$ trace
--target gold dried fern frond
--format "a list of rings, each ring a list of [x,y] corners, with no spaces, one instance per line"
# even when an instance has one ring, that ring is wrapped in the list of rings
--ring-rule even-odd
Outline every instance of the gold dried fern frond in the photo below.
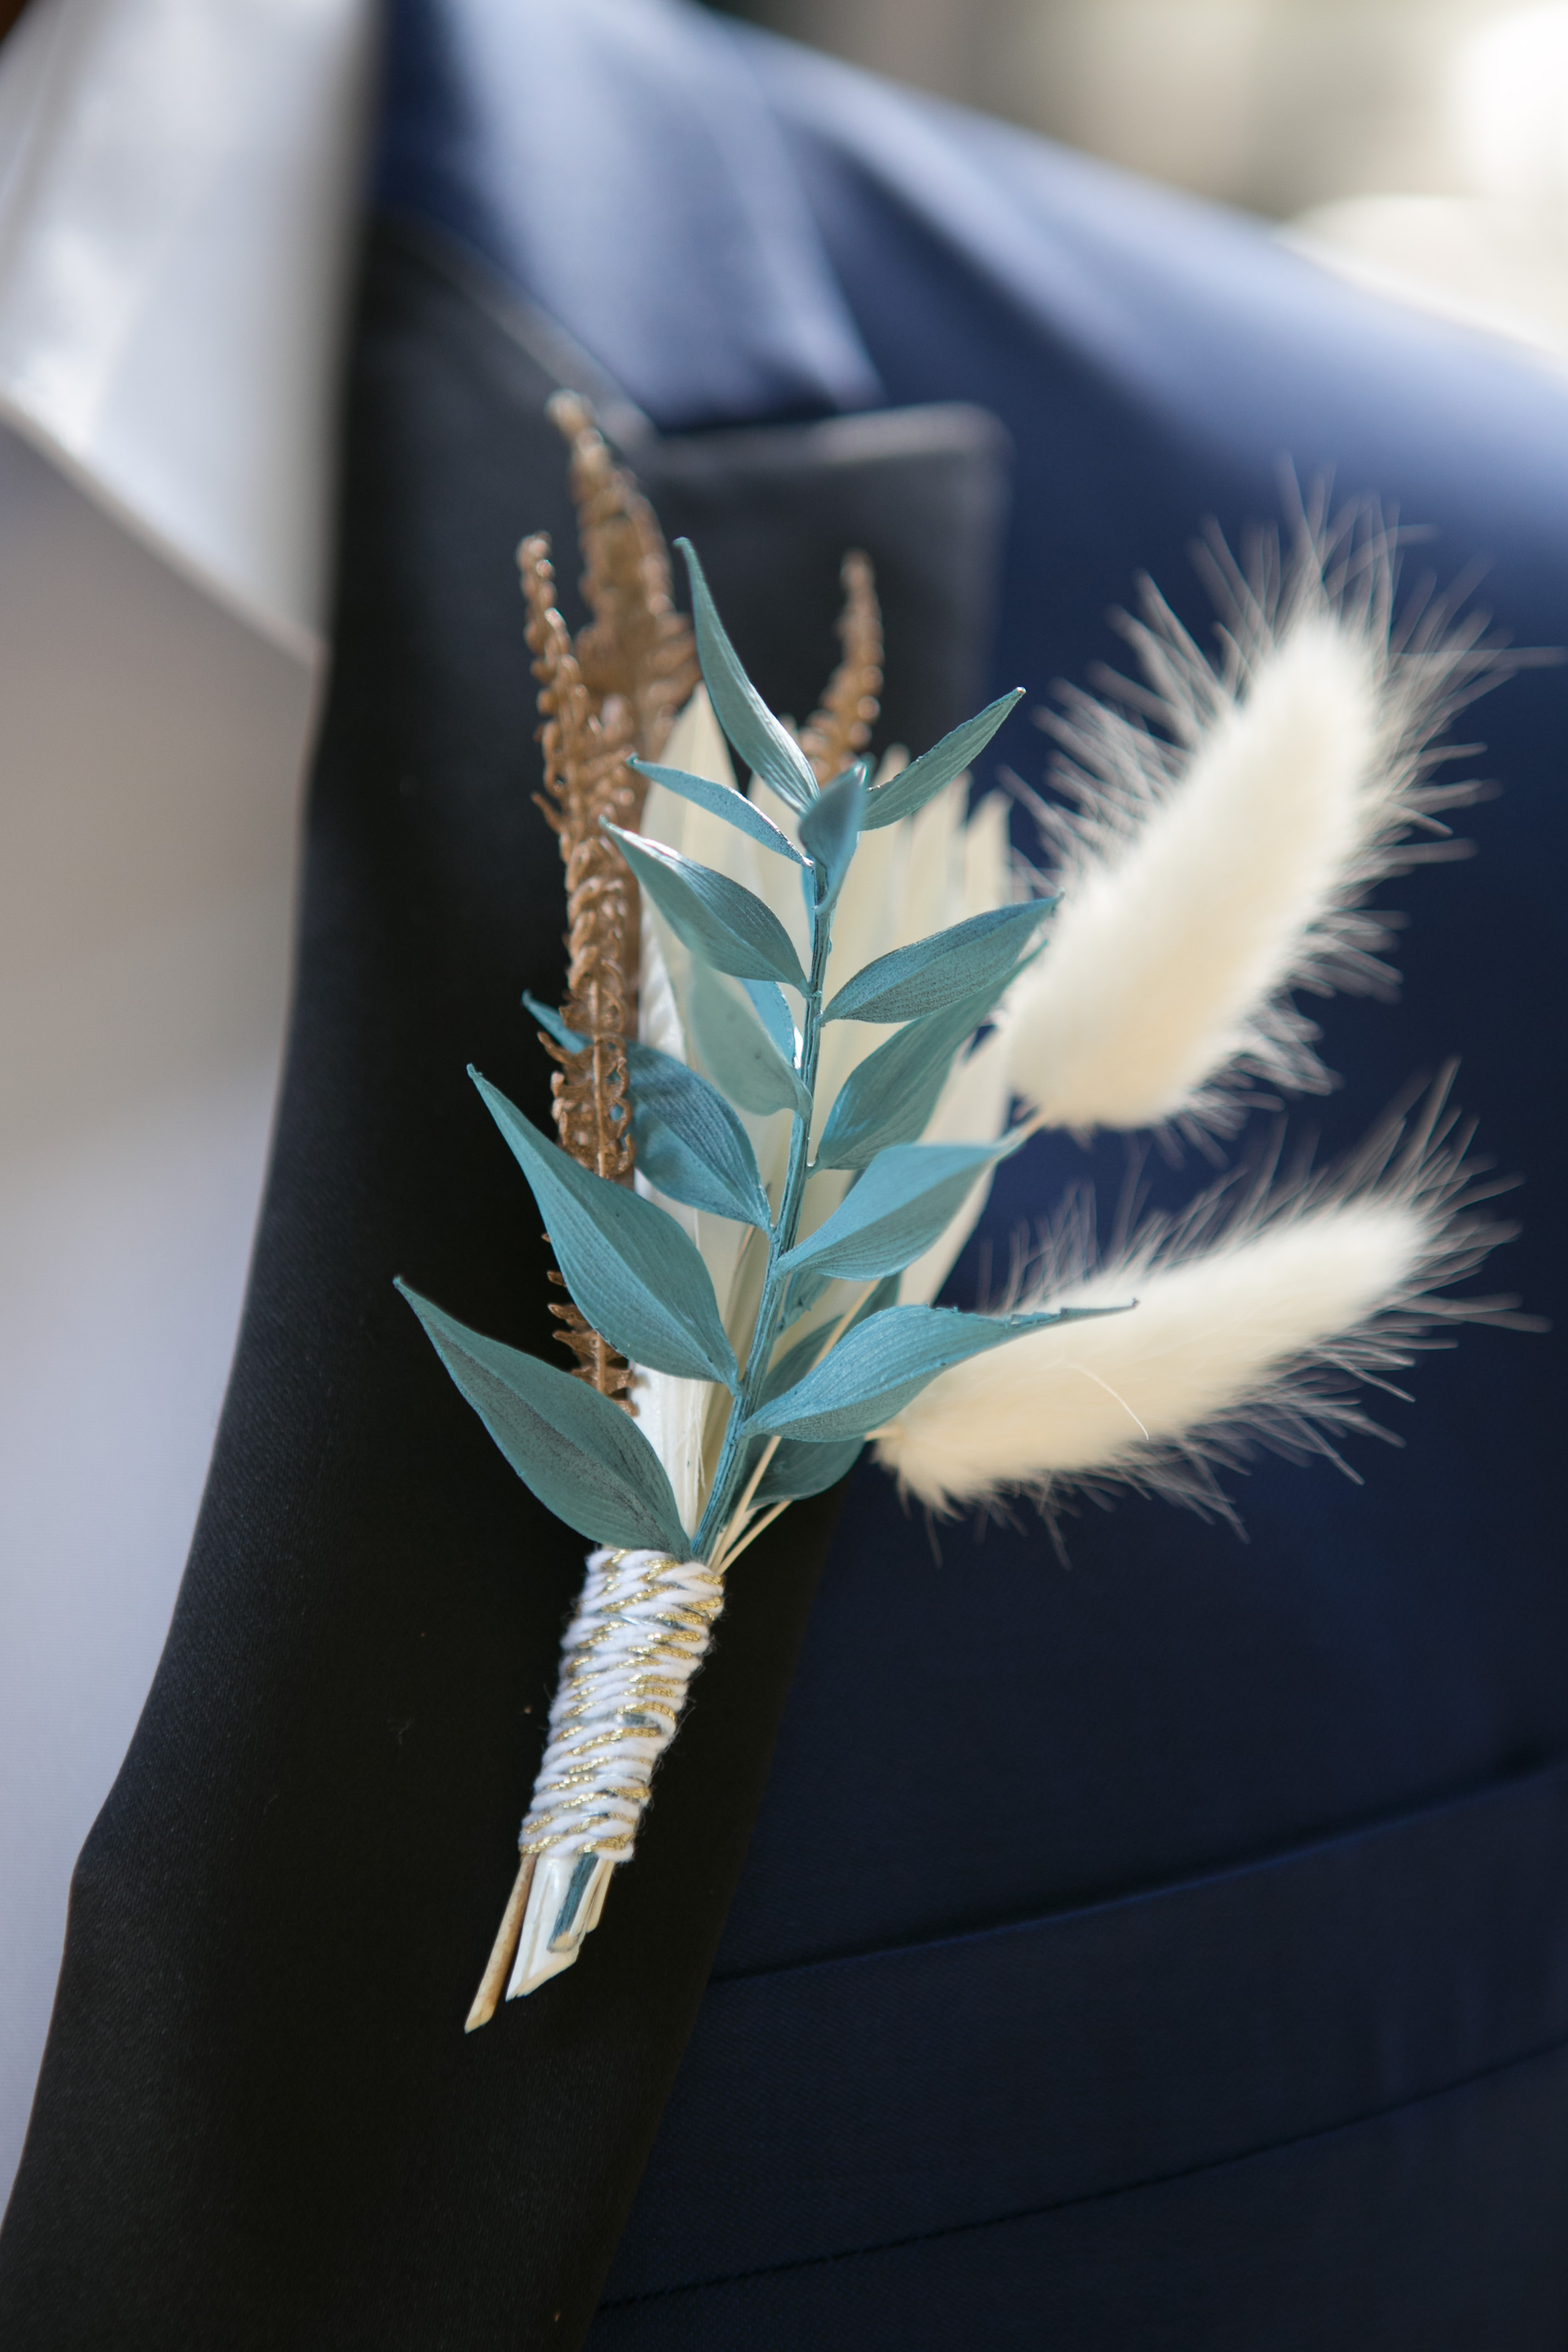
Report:
[[[557,1067],[552,1077],[553,1114],[562,1149],[608,1181],[630,1182],[634,1165],[625,1045],[635,1033],[640,952],[638,888],[622,856],[601,829],[604,817],[633,829],[640,821],[646,785],[628,761],[660,757],[675,718],[701,680],[692,625],[674,605],[668,550],[652,508],[628,470],[615,462],[584,399],[563,391],[549,403],[549,415],[567,441],[589,622],[574,642],[556,603],[550,541],[543,534],[528,538],[517,551],[541,722],[546,791],[535,798],[559,840],[566,873],[569,963],[563,1020],[592,1043],[579,1055],[540,1037]],[[879,709],[883,651],[881,617],[869,560],[853,552],[842,563],[841,659],[800,740],[820,783],[839,775],[867,742]],[[559,1341],[574,1355],[576,1374],[631,1409],[631,1368],[569,1300],[551,1302]]]
[[[872,563],[862,552],[846,554],[840,575],[845,601],[837,626],[842,655],[818,709],[800,731],[800,742],[820,785],[841,774],[868,743],[880,709],[883,651],[882,621]]]
[[[549,413],[570,447],[570,478],[583,569],[580,585],[591,619],[575,644],[584,683],[598,708],[619,696],[632,713],[633,749],[645,759],[659,758],[674,721],[700,680],[692,625],[674,608],[668,550],[653,509],[628,470],[615,463],[596,425],[591,408],[579,394],[562,392],[553,397]]]
[[[562,1147],[581,1164],[611,1181],[629,1181],[634,1164],[627,1084],[626,1040],[634,1024],[639,912],[636,887],[622,856],[600,827],[602,816],[634,824],[641,795],[627,760],[635,747],[626,699],[612,696],[597,713],[564,621],[556,608],[549,539],[540,534],[524,541],[517,554],[528,614],[527,631],[538,692],[546,788],[537,802],[559,840],[566,875],[569,958],[564,1020],[592,1041],[584,1053],[570,1054],[547,1037],[543,1041],[558,1066],[552,1077],[554,1118]],[[625,1397],[632,1375],[625,1362],[569,1303],[552,1303],[551,1311],[563,1327],[557,1335],[577,1358],[576,1371],[606,1395]]]
[[[557,1067],[552,1079],[554,1118],[561,1145],[579,1162],[612,1181],[631,1181],[634,1157],[628,1101],[626,1040],[635,1032],[639,946],[639,893],[624,860],[601,827],[604,816],[633,828],[640,820],[646,785],[627,762],[633,752],[655,759],[700,677],[690,623],[674,606],[668,552],[653,512],[629,473],[613,462],[586,401],[564,392],[550,403],[550,415],[569,443],[589,624],[574,643],[557,606],[549,541],[542,535],[525,541],[518,553],[540,715],[546,791],[538,803],[557,835],[566,871],[569,963],[564,1020],[593,1043],[577,1055],[541,1037]],[[550,1303],[559,1341],[573,1353],[577,1374],[632,1410],[630,1367],[569,1300]]]

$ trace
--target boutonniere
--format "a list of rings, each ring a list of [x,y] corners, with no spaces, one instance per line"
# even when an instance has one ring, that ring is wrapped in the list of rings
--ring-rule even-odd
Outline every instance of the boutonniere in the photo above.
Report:
[[[1478,628],[1435,608],[1396,631],[1394,546],[1364,514],[1334,532],[1304,517],[1292,563],[1244,575],[1215,543],[1227,622],[1216,666],[1152,593],[1128,628],[1144,683],[1066,701],[1056,800],[1033,802],[1049,872],[1013,858],[1005,798],[968,802],[967,773],[1019,698],[1007,694],[919,756],[865,757],[880,687],[881,635],[869,565],[846,560],[841,667],[799,733],[766,708],[739,663],[690,546],[691,624],[674,611],[666,551],[650,510],[578,403],[564,401],[591,621],[574,644],[555,606],[548,542],[519,551],[543,723],[547,811],[565,862],[570,977],[562,1007],[528,1003],[555,1068],[555,1139],[539,1132],[482,1073],[472,1076],[544,1219],[562,1294],[550,1307],[572,1370],[469,1329],[403,1286],[442,1361],[521,1478],[591,1546],[520,1845],[522,1866],[468,2025],[573,1963],[624,1863],[721,1613],[727,1577],[789,1502],[835,1486],[864,1452],[936,1511],[1124,1482],[1223,1512],[1214,1471],[1259,1443],[1320,1452],[1364,1422],[1349,1378],[1385,1374],[1444,1323],[1511,1315],[1512,1304],[1440,1296],[1493,1242],[1445,1082],[1394,1117],[1346,1167],[1213,1184],[1181,1217],[1145,1221],[1098,1260],[1083,1221],[1042,1201],[1047,1240],[1003,1304],[978,1314],[935,1304],[998,1166],[1038,1129],[1155,1129],[1211,1142],[1236,1129],[1260,1087],[1302,1092],[1328,1083],[1292,991],[1385,985],[1385,921],[1364,905],[1375,880],[1450,847],[1440,816],[1468,788],[1435,782],[1436,740],[1458,706],[1500,671]]]

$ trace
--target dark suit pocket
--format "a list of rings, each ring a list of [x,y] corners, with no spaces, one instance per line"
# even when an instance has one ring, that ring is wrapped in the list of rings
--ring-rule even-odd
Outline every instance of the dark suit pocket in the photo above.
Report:
[[[991,2224],[1180,2177],[1391,2113],[1550,2050],[1568,2036],[1568,1764],[1557,1764],[1284,1854],[1091,1907],[934,1942],[715,1983],[709,1990],[607,2291],[606,2302]]]

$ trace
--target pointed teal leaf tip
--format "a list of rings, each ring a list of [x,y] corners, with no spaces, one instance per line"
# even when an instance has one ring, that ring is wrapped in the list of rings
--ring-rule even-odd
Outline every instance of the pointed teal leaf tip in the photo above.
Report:
[[[535,1020],[564,1050],[573,1053],[586,1052],[594,1042],[590,1035],[571,1030],[558,1012],[545,1005],[525,991],[520,1001]]]
[[[603,830],[616,840],[638,881],[684,943],[706,965],[737,978],[770,979],[804,991],[808,983],[790,938],[769,906],[737,882],[648,838],[627,831],[601,819]]]
[[[628,1046],[634,1136],[639,1167],[656,1190],[685,1204],[770,1231],[771,1218],[750,1142],[736,1113],[716,1087],[684,1063],[649,1045],[634,1043]]]
[[[797,1066],[800,1039],[779,983],[747,979],[741,984],[769,1038],[791,1070]]]
[[[760,1117],[789,1110],[809,1118],[812,1106],[789,1055],[788,1058],[770,1033],[779,1027],[779,1013],[788,1021],[788,1009],[774,982],[743,983],[752,1003],[740,1003],[710,970],[699,962],[694,965],[688,1006],[693,1037],[703,1062],[731,1102]],[[773,988],[777,1007],[765,1010],[751,991]],[[789,1024],[792,1050],[794,1024]]]
[[[913,814],[962,774],[988,744],[1016,706],[1024,689],[1019,688],[1000,697],[974,718],[961,725],[871,795],[864,821],[865,829],[875,829]]]
[[[902,1270],[935,1243],[974,1184],[998,1158],[1018,1146],[1004,1141],[988,1144],[897,1144],[879,1152],[842,1202],[816,1231],[784,1255],[779,1263],[786,1270],[814,1265],[819,1271],[851,1279],[873,1279]]]
[[[818,789],[812,771],[797,743],[768,709],[746,674],[718,617],[699,559],[688,540],[676,541],[690,579],[698,655],[714,712],[737,754],[791,807],[802,811],[815,800]]]
[[[1049,1309],[994,1318],[913,1304],[887,1308],[854,1329],[793,1388],[752,1413],[747,1427],[755,1433],[777,1433],[798,1442],[831,1444],[863,1436],[909,1403],[943,1370],[1027,1335],[1100,1311]]]
[[[628,764],[653,782],[720,818],[759,845],[802,868],[809,863],[783,831],[739,790],[685,772],[633,758]]]
[[[851,1019],[882,1024],[907,1021],[936,1012],[999,981],[1018,961],[1050,910],[1043,901],[1033,899],[986,911],[875,959],[841,987],[825,1010],[823,1020]]]
[[[634,1192],[584,1168],[548,1139],[476,1070],[474,1080],[534,1193],[569,1293],[592,1328],[632,1361],[681,1377],[715,1381],[734,1391],[738,1372],[706,1265],[695,1244],[670,1214]]]
[[[1036,961],[1040,950],[1032,947],[979,992],[965,996],[945,1009],[907,1022],[856,1066],[834,1099],[819,1141],[815,1165],[823,1168],[864,1168],[883,1148],[917,1139],[923,1134],[961,1048],[993,1012],[1014,981]]]
[[[764,1404],[796,1385],[819,1360],[833,1333],[833,1326],[824,1323],[791,1343],[769,1366],[754,1402]],[[900,1279],[895,1273],[879,1281],[856,1307],[844,1327],[845,1331],[857,1328],[879,1312],[896,1304]]]
[[[667,1475],[652,1446],[629,1415],[584,1382],[552,1365],[470,1329],[398,1278],[396,1286],[417,1316],[450,1377],[520,1478],[558,1517],[594,1542],[653,1547],[681,1554],[689,1547]]]

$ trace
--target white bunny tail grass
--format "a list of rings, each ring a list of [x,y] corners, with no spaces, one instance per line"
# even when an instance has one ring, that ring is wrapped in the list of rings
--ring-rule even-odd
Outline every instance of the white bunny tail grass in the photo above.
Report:
[[[1492,1246],[1513,1231],[1475,1212],[1500,1186],[1467,1158],[1471,1130],[1448,1106],[1447,1075],[1416,1109],[1395,1111],[1348,1164],[1279,1180],[1272,1161],[1247,1183],[1228,1178],[1176,1218],[1150,1218],[1098,1265],[1082,1209],[1057,1227],[1029,1279],[1016,1284],[1008,1306],[1130,1307],[1129,1312],[1027,1336],[940,1374],[879,1438],[878,1457],[908,1492],[938,1514],[1022,1492],[1051,1510],[1074,1490],[1102,1499],[1116,1485],[1153,1493],[1235,1521],[1215,1472],[1241,1465],[1259,1446],[1292,1455],[1337,1454],[1336,1441],[1349,1432],[1376,1433],[1351,1390],[1358,1379],[1391,1389],[1387,1376],[1461,1321],[1523,1324],[1512,1298],[1449,1298],[1439,1287],[1471,1273]]]
[[[1465,851],[1449,838],[1438,813],[1478,794],[1477,784],[1433,782],[1438,764],[1478,747],[1434,748],[1458,709],[1521,662],[1487,641],[1484,615],[1457,616],[1455,599],[1416,594],[1396,618],[1399,539],[1375,507],[1361,505],[1327,525],[1320,506],[1299,511],[1291,555],[1261,533],[1243,566],[1213,531],[1200,557],[1220,614],[1220,659],[1211,663],[1148,582],[1137,618],[1121,617],[1145,681],[1101,678],[1107,699],[1065,688],[1063,714],[1041,719],[1066,754],[1053,773],[1070,805],[1030,800],[1055,864],[1047,882],[1061,898],[1045,952],[1016,992],[1008,1015],[1014,1086],[1039,1124],[1076,1130],[1168,1126],[1195,1139],[1235,1129],[1253,1085],[1320,1092],[1331,1083],[1312,1048],[1318,1031],[1291,1003],[1291,990],[1392,989],[1397,978],[1383,959],[1391,921],[1361,902],[1385,875]]]

